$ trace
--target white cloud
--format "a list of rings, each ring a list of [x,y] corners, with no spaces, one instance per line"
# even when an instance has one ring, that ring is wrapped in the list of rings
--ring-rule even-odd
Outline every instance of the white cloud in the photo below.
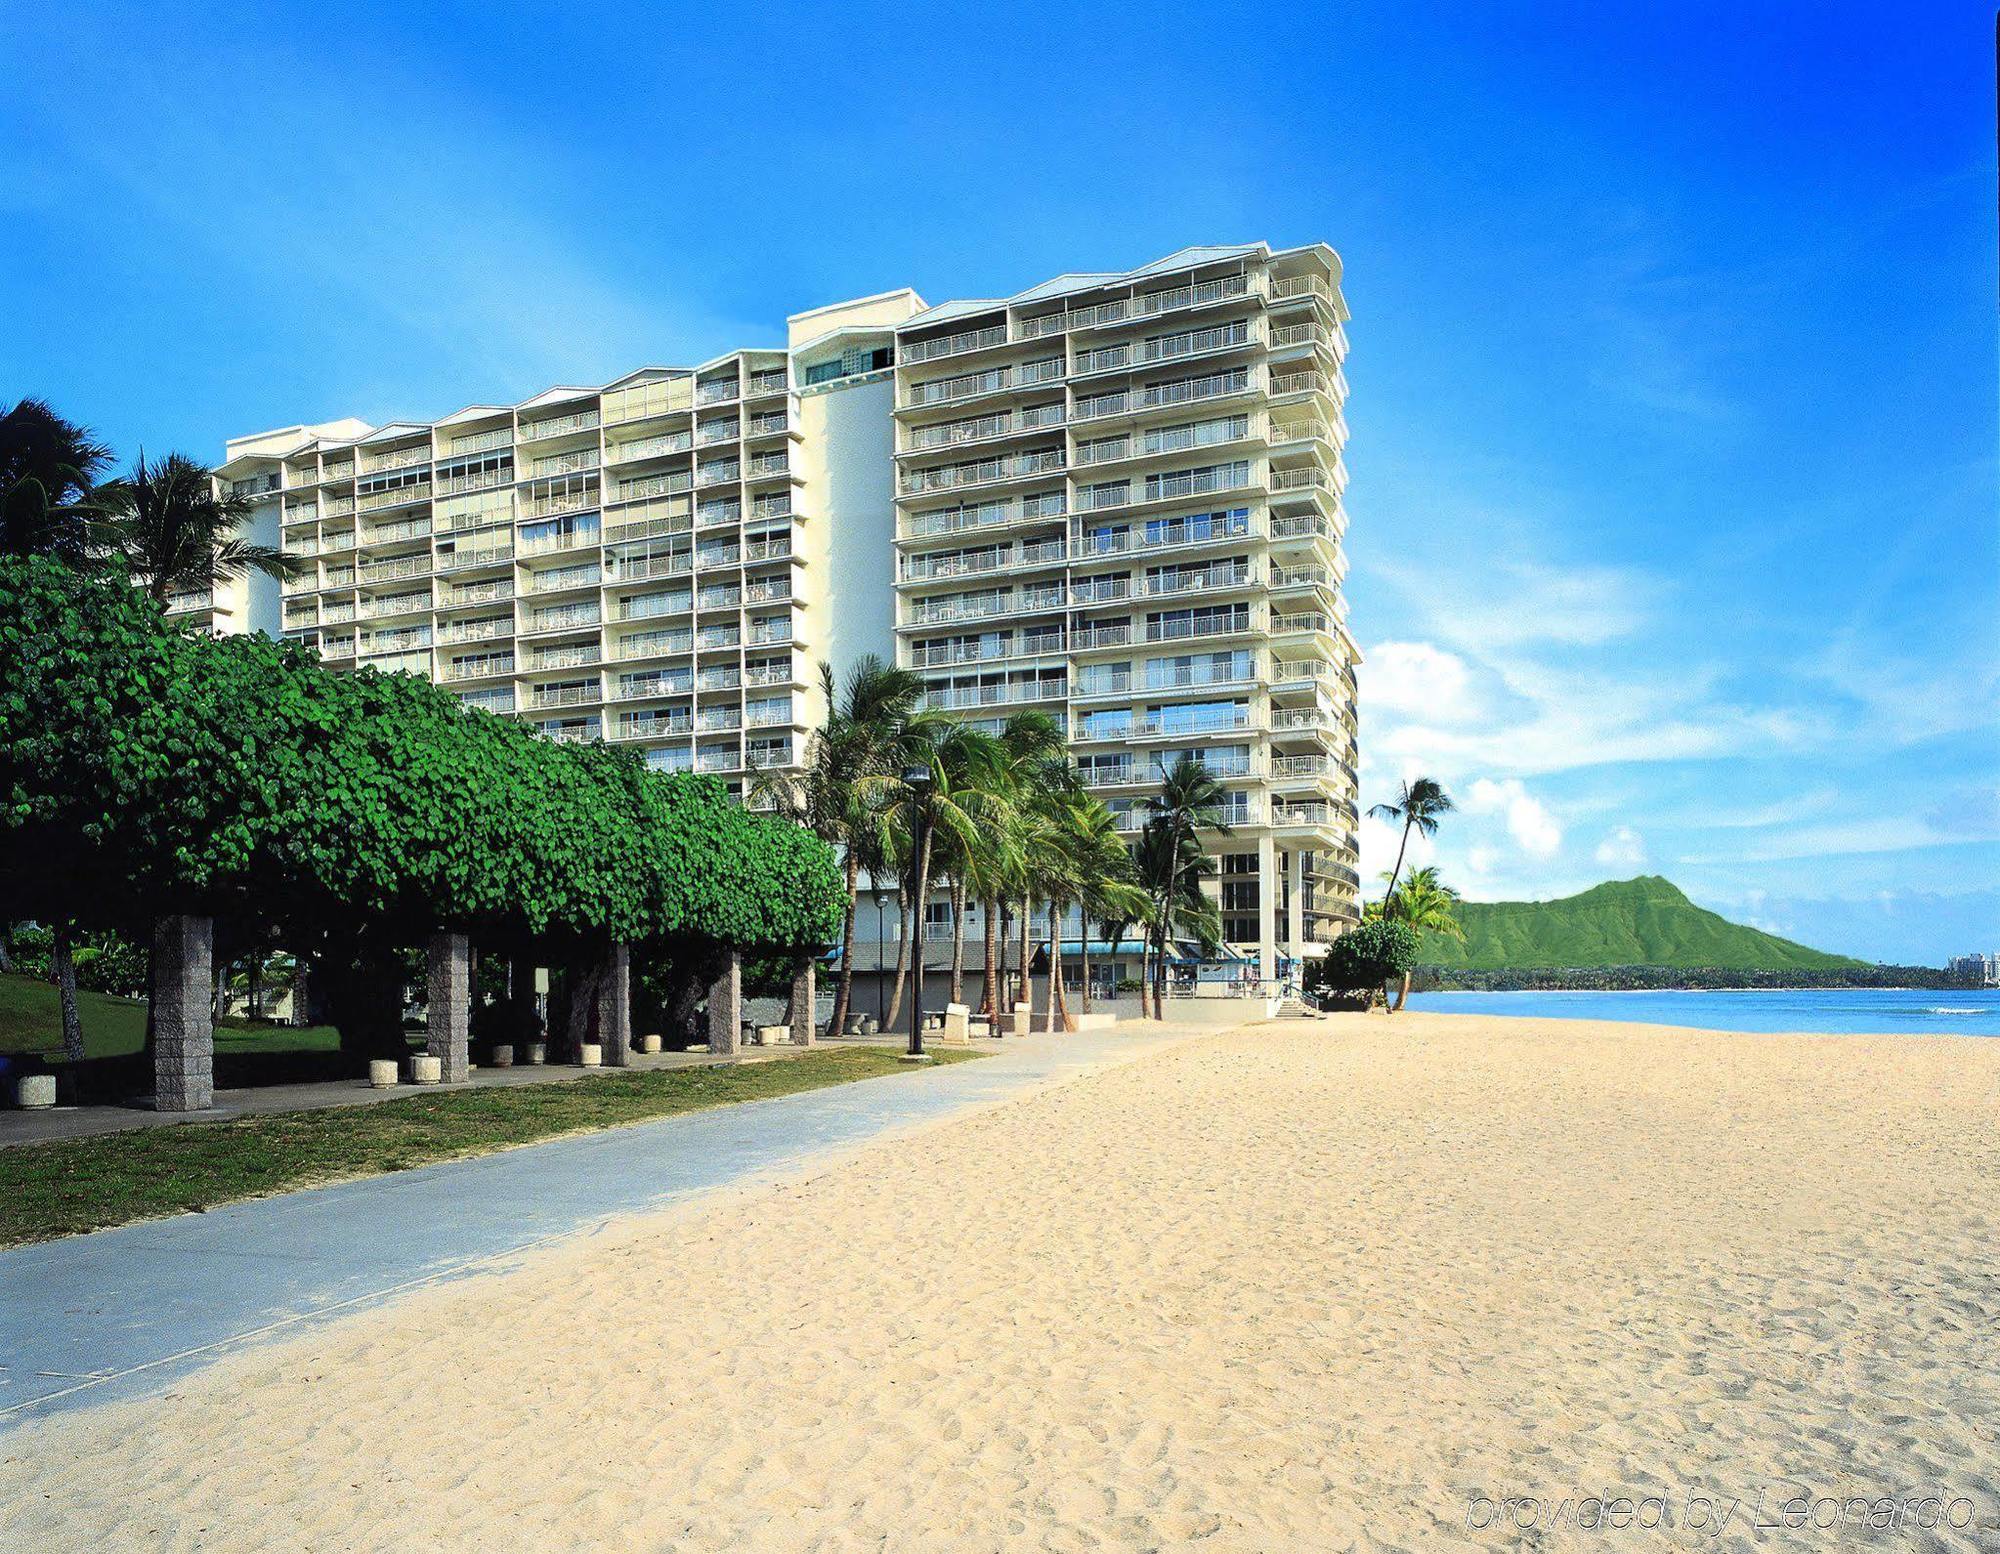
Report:
[[[1598,845],[1593,854],[1595,861],[1601,864],[1623,867],[1641,866],[1647,862],[1647,853],[1643,839],[1633,827],[1621,825],[1613,829]]]
[[[1383,641],[1368,650],[1360,672],[1362,695],[1367,705],[1394,712],[1415,712],[1431,717],[1476,716],[1481,710],[1470,691],[1470,671],[1463,657],[1424,641]]]
[[[1563,834],[1560,826],[1544,805],[1528,793],[1520,779],[1497,780],[1482,778],[1475,781],[1467,792],[1465,808],[1475,814],[1503,814],[1508,833],[1523,851],[1535,857],[1550,857],[1560,850]]]

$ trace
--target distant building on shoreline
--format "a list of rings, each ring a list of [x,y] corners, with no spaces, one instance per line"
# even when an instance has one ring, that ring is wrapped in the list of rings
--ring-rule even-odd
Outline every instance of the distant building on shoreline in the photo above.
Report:
[[[1947,963],[1947,971],[1970,985],[1985,987],[2000,987],[2000,954],[1990,953],[1983,954],[1975,953],[1952,957]]]

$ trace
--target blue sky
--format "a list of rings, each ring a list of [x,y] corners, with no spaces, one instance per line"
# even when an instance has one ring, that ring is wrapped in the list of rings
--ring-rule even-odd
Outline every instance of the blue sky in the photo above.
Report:
[[[1706,905],[1833,949],[1920,963],[2000,940],[2000,511],[1997,506],[1992,12],[1976,5],[1656,5],[871,7],[100,6],[0,7],[12,89],[0,103],[0,398],[43,393],[120,446],[218,455],[225,435],[332,415],[421,416],[780,337],[785,312],[909,283],[931,299],[1012,292],[1064,269],[1127,267],[1196,241],[1332,242],[1348,266],[1353,619],[1363,650],[1365,802],[1417,769],[1444,778],[1464,806],[1435,849],[1446,875],[1476,898],[1552,895],[1642,871],[1665,873]]]

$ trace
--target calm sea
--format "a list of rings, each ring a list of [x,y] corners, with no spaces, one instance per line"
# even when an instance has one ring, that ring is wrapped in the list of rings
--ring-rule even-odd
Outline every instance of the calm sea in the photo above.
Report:
[[[1427,1011],[1642,1022],[1741,1032],[1930,1033],[2000,1036],[2000,990],[1831,989],[1807,990],[1572,992],[1438,992],[1412,995],[1408,1007]]]

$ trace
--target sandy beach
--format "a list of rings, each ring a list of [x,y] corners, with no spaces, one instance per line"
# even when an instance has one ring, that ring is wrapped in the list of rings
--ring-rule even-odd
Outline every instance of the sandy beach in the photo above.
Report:
[[[1267,1024],[1211,1037],[839,1158],[792,1181],[727,1190],[537,1252],[508,1271],[450,1282],[218,1363],[156,1398],[27,1423],[0,1439],[0,1550],[544,1551],[1201,1550],[1245,1551],[1585,1547],[1620,1538],[1662,1548],[2000,1548],[2000,1041],[1961,1038],[1733,1036],[1655,1027],[1409,1014]],[[1890,1530],[1813,1526],[1854,1496],[1900,1502]],[[1591,1498],[1624,1496],[1634,1526],[1586,1529]]]

